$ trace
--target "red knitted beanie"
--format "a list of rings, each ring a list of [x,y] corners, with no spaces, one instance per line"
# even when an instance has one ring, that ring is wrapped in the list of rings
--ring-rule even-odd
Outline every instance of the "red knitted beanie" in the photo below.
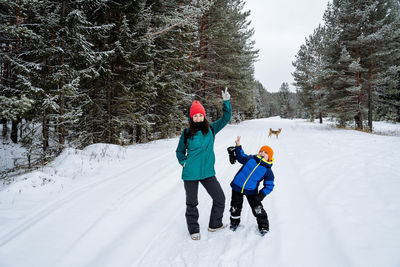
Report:
[[[205,114],[205,110],[203,106],[201,105],[199,101],[193,101],[193,102],[190,109],[190,118],[193,118],[194,115],[199,113],[203,114],[204,118],[206,116]]]
[[[271,161],[273,157],[273,151],[271,147],[264,145],[266,146],[262,146],[259,151],[259,152],[263,151],[267,153],[268,155],[268,160]]]

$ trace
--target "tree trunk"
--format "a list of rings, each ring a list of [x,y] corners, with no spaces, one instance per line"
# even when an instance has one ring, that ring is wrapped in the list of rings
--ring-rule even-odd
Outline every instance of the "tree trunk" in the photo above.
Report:
[[[46,151],[49,146],[49,135],[48,133],[49,129],[47,121],[47,108],[44,108],[43,112],[42,123],[42,143],[43,151]],[[46,96],[46,82],[47,64],[47,59],[45,55],[44,60],[44,64],[43,73],[42,80],[43,78],[42,85],[44,92],[44,99]]]
[[[11,135],[11,139],[13,142],[14,143],[18,143],[18,119],[17,121],[13,120],[12,122]]]
[[[369,75],[368,94],[368,123],[369,129],[372,133],[373,128],[372,117],[372,112],[373,108],[372,101],[372,76],[373,68],[372,59],[371,60],[369,68]],[[372,51],[372,47],[370,50],[370,58],[372,58],[373,50]]]
[[[141,127],[140,125],[136,125],[136,143],[140,143],[141,139],[141,133],[142,135]]]
[[[48,111],[44,110],[42,121],[42,143],[43,151],[46,151],[49,146],[49,136],[48,134],[49,130],[47,116],[47,112]]]
[[[2,133],[3,139],[6,139],[7,137],[8,130],[7,121],[8,120],[4,119],[2,121],[3,126]]]
[[[63,87],[64,85],[64,76],[62,73],[60,81],[60,100],[59,123],[58,131],[59,129],[59,151],[60,153],[63,149],[65,144],[65,132],[64,117],[63,117],[65,113],[65,95]],[[64,23],[66,4],[66,0],[62,0],[61,28],[64,27]],[[64,54],[62,54],[60,59],[61,67],[62,68],[63,68],[65,59]],[[64,49],[64,43],[65,42],[61,41],[61,47],[63,51]]]
[[[201,21],[200,33],[199,35],[200,39],[199,52],[199,73],[203,72],[202,71],[202,60],[203,56],[202,51],[203,53],[204,39],[203,34],[205,26],[205,21],[204,23],[205,18],[205,14],[202,14]],[[200,95],[200,93],[202,89],[202,85],[203,81],[201,76],[200,79],[198,87],[197,95]]]
[[[4,87],[8,87],[9,68],[9,62],[7,61],[3,62],[0,62],[3,64],[0,64],[3,68],[2,67],[2,72],[1,74],[4,79],[1,82],[3,83]],[[3,127],[2,134],[4,139],[8,138],[7,137],[8,131],[7,119],[5,118],[6,119],[2,119]],[[6,54],[8,51],[9,49],[7,41],[5,44],[4,53]]]
[[[188,68],[188,73],[189,73],[193,72],[191,70],[191,64],[194,52],[193,49],[194,51],[194,46],[192,44],[193,42],[191,37],[189,41],[191,49],[190,53],[188,57],[188,63],[189,61]]]
[[[59,150],[60,152],[63,150],[65,143],[65,124],[64,126],[65,121],[63,117],[65,113],[65,95],[63,91],[64,90],[61,90],[60,101],[60,107],[59,128],[58,126],[59,134]]]
[[[320,105],[319,109],[322,109],[321,104],[322,106],[322,101],[321,88],[322,88],[321,84],[318,84],[317,87],[318,92],[319,104]],[[319,115],[319,121],[321,125],[323,123],[322,116],[322,112],[319,112],[318,117]]]
[[[134,128],[131,126],[129,126],[128,131],[130,138],[129,144],[133,144],[134,142]]]
[[[362,115],[360,110],[358,107],[358,112],[356,116],[354,117],[355,119],[356,129],[363,129],[362,120]],[[360,71],[356,71],[356,84],[357,88],[361,84]],[[356,42],[355,53],[355,60],[356,58],[356,61],[360,54],[358,45]],[[357,104],[359,108],[361,104],[361,93],[357,93]],[[355,35],[355,41],[357,42],[358,37],[358,33],[356,30]],[[356,27],[357,20],[356,22],[355,14],[354,16],[353,22]],[[356,12],[353,13],[356,14]]]
[[[22,119],[20,119],[20,125],[19,130],[20,128],[20,133],[19,137],[22,138],[23,134],[23,126]]]
[[[355,123],[355,128],[359,130],[362,130],[363,129],[362,120],[362,113],[359,111],[355,117],[354,115]]]
[[[112,130],[111,111],[111,85],[110,83],[107,87],[106,98],[107,96],[107,115],[106,136],[106,141],[107,143],[111,143],[112,135]]]

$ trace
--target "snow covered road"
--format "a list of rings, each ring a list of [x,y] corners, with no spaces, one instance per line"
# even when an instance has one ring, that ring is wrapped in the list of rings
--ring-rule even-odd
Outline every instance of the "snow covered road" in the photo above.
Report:
[[[217,177],[223,187],[226,197],[225,222],[229,223],[230,182],[240,165],[229,163],[226,147],[233,145],[236,135],[242,136],[241,142],[246,153],[255,154],[262,145],[270,145],[274,150],[275,189],[263,202],[270,219],[270,233],[263,238],[257,234],[256,222],[245,200],[241,225],[235,233],[229,230],[213,233],[207,231],[211,200],[201,185],[199,192],[199,209],[202,240],[193,242],[188,235],[184,216],[185,202],[183,183],[180,178],[181,168],[175,157],[177,138],[122,148],[110,145],[93,145],[83,151],[67,150],[48,167],[20,177],[18,181],[0,191],[0,267],[49,266],[208,266],[361,266],[399,266],[400,222],[400,138],[339,129],[299,120],[285,120],[278,118],[245,121],[238,125],[229,125],[216,136],[215,144]],[[267,137],[269,127],[283,129],[279,139]]]

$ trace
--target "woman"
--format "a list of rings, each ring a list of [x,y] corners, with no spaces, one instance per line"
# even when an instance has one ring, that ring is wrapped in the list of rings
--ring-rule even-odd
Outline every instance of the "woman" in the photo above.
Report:
[[[205,110],[199,101],[193,101],[190,110],[190,115],[189,128],[184,130],[180,138],[178,146],[176,150],[176,155],[179,162],[183,167],[182,173],[182,177],[186,194],[186,211],[185,215],[189,232],[193,240],[200,240],[200,230],[198,222],[199,213],[197,208],[198,202],[198,186],[200,182],[204,187],[213,200],[208,230],[214,232],[224,228],[222,220],[225,204],[225,197],[222,189],[215,175],[214,163],[215,165],[214,142],[215,135],[230,121],[231,117],[230,95],[226,89],[222,94],[223,102],[223,117],[210,124],[206,118]]]

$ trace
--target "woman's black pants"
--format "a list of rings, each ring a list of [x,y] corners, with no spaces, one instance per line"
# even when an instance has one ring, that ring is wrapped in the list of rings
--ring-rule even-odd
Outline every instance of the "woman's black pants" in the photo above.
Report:
[[[197,206],[198,204],[198,190],[199,182],[203,185],[206,190],[211,197],[213,201],[210,218],[209,225],[210,228],[217,228],[222,226],[222,219],[225,206],[225,196],[223,191],[218,181],[215,176],[201,180],[196,180],[194,181],[184,180],[184,184],[186,195],[186,213],[185,213],[188,229],[190,234],[197,233],[201,232],[198,223],[199,214]]]

